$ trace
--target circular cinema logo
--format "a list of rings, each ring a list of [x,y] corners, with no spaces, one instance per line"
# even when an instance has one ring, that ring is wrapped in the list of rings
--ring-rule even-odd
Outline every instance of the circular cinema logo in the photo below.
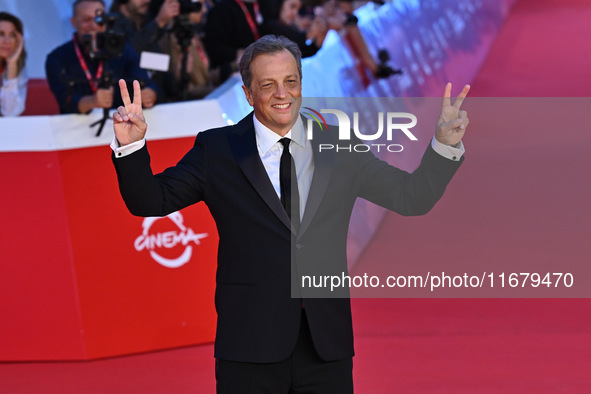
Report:
[[[195,233],[191,228],[187,227],[183,224],[184,219],[180,212],[175,212],[164,217],[148,217],[144,219],[142,226],[142,234],[134,241],[134,246],[137,251],[148,250],[151,257],[158,263],[167,268],[177,268],[182,266],[191,260],[194,245],[200,245],[200,240],[208,236],[208,233]],[[174,229],[170,230],[171,224]]]

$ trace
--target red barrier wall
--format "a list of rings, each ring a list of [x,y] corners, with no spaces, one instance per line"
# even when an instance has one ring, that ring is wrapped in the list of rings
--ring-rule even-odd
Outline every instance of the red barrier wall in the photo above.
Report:
[[[0,152],[1,180],[3,187],[0,203],[3,224],[0,228],[2,259],[0,266],[0,315],[4,317],[0,329],[0,360],[90,359],[213,341],[215,326],[214,295],[217,241],[215,225],[206,207],[200,204],[181,211],[176,223],[167,218],[155,220],[142,238],[144,218],[130,216],[120,197],[108,146],[50,152]],[[170,159],[179,157],[191,147],[194,138],[179,138],[150,142],[154,170],[159,171],[171,164]],[[185,242],[169,248],[155,246],[152,252],[170,261],[182,255],[189,246],[191,256],[188,262],[177,268],[168,268],[155,261],[146,248],[136,250],[141,240],[150,239],[174,243],[173,238],[181,232],[184,227]]]
[[[24,116],[39,115],[52,115],[59,114],[59,107],[49,87],[47,80],[43,78],[34,78],[28,80],[27,87],[27,97],[25,105],[25,110],[22,115]]]

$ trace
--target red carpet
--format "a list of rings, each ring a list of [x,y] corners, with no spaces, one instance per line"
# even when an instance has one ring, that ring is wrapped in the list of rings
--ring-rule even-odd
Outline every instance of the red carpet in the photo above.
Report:
[[[591,101],[564,99],[476,99],[470,104],[466,101],[471,122],[466,138],[467,158],[443,199],[428,216],[417,218],[403,218],[389,213],[353,274],[411,272],[413,268],[431,259],[440,272],[454,265],[449,262],[459,257],[465,268],[513,272],[527,259],[539,269],[560,271],[566,267],[587,266],[591,252],[588,242],[591,226],[589,171],[591,164],[587,150],[591,143],[588,122],[584,120]],[[591,301],[583,299],[353,299],[357,356],[355,360],[355,383],[358,393],[428,392],[591,392],[591,336],[588,329]],[[586,39],[591,31],[591,2],[564,0],[522,0],[517,3],[499,35],[470,92],[470,97],[561,97],[588,96],[591,91],[591,50]],[[534,111],[533,117],[509,111],[512,105]],[[487,104],[494,107],[485,114],[480,110]],[[494,109],[500,112],[491,118]]]
[[[591,2],[587,0],[520,0],[516,4],[493,46],[488,58],[472,86],[471,96],[502,97],[589,97],[591,90],[591,79],[588,74],[591,69],[591,47],[588,39],[591,35]]]
[[[404,218],[388,215],[371,245],[367,248],[353,274],[388,269],[411,269],[414,262],[444,254],[446,265],[452,255],[463,261],[493,265],[497,271],[512,269],[512,263],[526,257],[536,258],[542,269],[559,269],[562,262],[586,263],[591,252],[587,245],[591,217],[588,206],[591,194],[588,180],[590,139],[588,130],[561,127],[560,116],[569,110],[558,106],[555,113],[540,113],[539,123],[549,123],[551,127],[531,127],[527,119],[500,117],[491,121],[479,122],[478,106],[469,113],[472,121],[466,139],[467,159],[439,205],[429,215],[419,218]],[[591,392],[591,336],[589,332],[590,301],[586,299],[354,299],[353,303],[357,355],[354,360],[356,393],[435,392]],[[590,65],[591,2],[580,0],[521,0],[516,5],[473,86],[471,97],[560,97],[587,96],[591,90]],[[0,393],[214,393],[213,345],[208,345],[98,361],[69,363],[0,363]],[[394,246],[397,254],[395,261],[388,257]]]

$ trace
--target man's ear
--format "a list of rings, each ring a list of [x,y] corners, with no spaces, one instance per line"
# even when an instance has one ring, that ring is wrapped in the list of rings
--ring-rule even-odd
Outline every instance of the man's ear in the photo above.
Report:
[[[246,98],[248,102],[251,106],[254,106],[254,102],[252,98],[252,95],[250,89],[249,89],[244,85],[242,85],[242,88],[245,94]]]

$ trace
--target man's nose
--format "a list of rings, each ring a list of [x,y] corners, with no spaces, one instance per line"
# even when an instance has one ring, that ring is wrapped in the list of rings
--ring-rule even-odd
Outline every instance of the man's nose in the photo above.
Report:
[[[279,84],[275,92],[275,97],[280,98],[286,97],[287,93],[287,89],[281,84]]]

